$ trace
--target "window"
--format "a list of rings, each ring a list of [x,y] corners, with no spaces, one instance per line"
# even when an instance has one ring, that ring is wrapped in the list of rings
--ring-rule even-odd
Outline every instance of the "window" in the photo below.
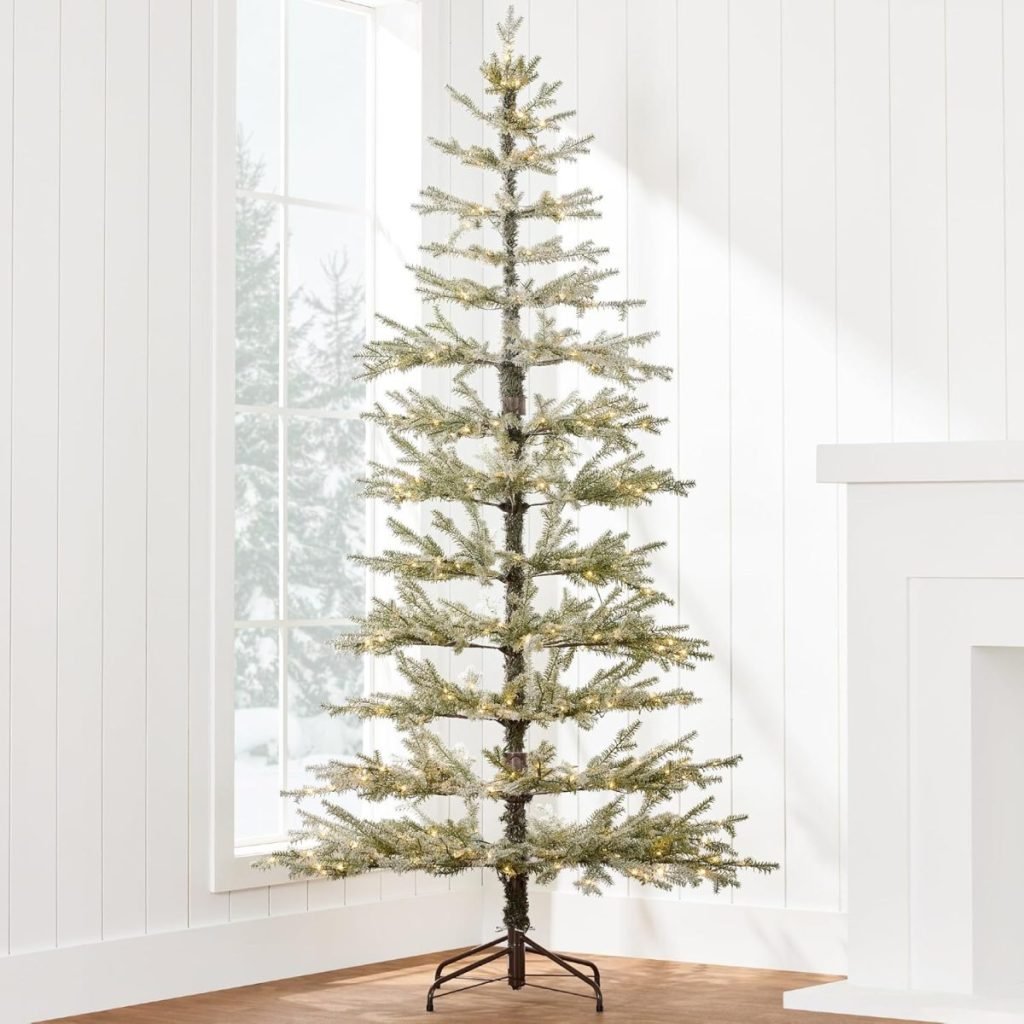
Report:
[[[347,558],[368,546],[367,509],[357,486],[367,459],[367,431],[359,416],[366,398],[355,358],[366,337],[373,252],[371,137],[372,126],[373,12],[338,0],[236,0],[236,36],[234,452],[234,847],[263,847],[280,842],[293,824],[294,804],[279,793],[310,783],[309,765],[363,750],[363,726],[356,720],[329,717],[321,708],[365,689],[364,668],[356,658],[337,656],[329,642],[365,609],[365,574]]]
[[[220,0],[212,12],[215,77],[210,101],[214,206],[195,208],[196,226],[213,228],[213,336],[211,379],[197,363],[192,399],[197,416],[211,415],[210,565],[212,588],[210,820],[194,821],[197,836],[211,830],[211,887],[218,892],[287,882],[286,870],[253,871],[253,860],[284,841],[295,808],[279,791],[306,784],[309,766],[363,749],[385,748],[393,739],[368,725],[324,716],[320,705],[369,688],[392,688],[391,668],[337,655],[328,644],[364,609],[372,586],[347,555],[372,550],[390,511],[381,503],[363,502],[355,487],[368,459],[394,457],[358,416],[375,396],[355,378],[355,357],[372,321],[375,294],[387,295],[387,313],[415,323],[421,306],[404,265],[417,258],[421,224],[411,205],[422,182],[420,4],[410,0]]]

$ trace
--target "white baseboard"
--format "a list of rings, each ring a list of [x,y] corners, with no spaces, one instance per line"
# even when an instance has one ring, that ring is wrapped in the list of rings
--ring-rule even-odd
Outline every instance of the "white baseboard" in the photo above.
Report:
[[[20,1024],[322,972],[469,945],[492,938],[501,920],[500,887],[489,880],[483,890],[475,887],[307,913],[259,919],[0,958],[0,1022]],[[845,915],[662,899],[594,897],[535,889],[530,896],[537,941],[557,949],[688,962],[832,973],[845,973]]]
[[[480,890],[468,889],[320,911],[211,926],[0,958],[0,1020],[5,1024],[21,1024],[321,972],[474,944],[480,929]]]
[[[554,949],[614,955],[722,965],[835,974],[846,974],[846,915],[841,913],[735,906],[724,903],[702,903],[672,899],[582,896],[575,893],[536,891],[529,896],[536,940]],[[485,887],[485,923],[500,922],[499,893],[489,885]]]
[[[784,993],[784,1007],[792,1009],[897,1020],[934,1022],[938,1024],[1020,1024],[1024,1019],[1024,997],[989,998],[976,996],[898,991],[861,987],[844,981],[827,985],[815,986]]]

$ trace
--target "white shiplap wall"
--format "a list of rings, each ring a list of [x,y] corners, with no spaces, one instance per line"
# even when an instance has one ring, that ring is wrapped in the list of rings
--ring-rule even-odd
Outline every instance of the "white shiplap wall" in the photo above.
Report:
[[[362,905],[416,893],[414,879],[359,878],[349,883],[293,884],[214,894],[210,884],[211,661],[211,390],[214,326],[216,52],[232,46],[229,0],[0,0],[0,567],[0,1020],[22,1021],[317,970],[392,954],[396,941],[411,951],[434,948],[440,926],[447,947],[477,937],[480,892],[445,894],[450,910],[439,926],[397,929],[400,903],[380,911],[383,944],[371,954],[367,922],[353,927]],[[418,7],[398,1],[379,16],[378,55],[405,92],[380,96],[379,112],[391,122],[418,100]],[[382,159],[377,187],[403,190],[402,211],[378,222],[377,285],[390,288],[407,233],[405,199],[418,168]],[[407,134],[380,138],[381,158],[409,150]]]
[[[678,370],[675,383],[647,388],[653,408],[673,416],[673,431],[654,449],[659,461],[697,479],[698,487],[678,511],[667,504],[628,515],[635,538],[667,540],[655,569],[679,596],[682,619],[710,641],[717,660],[691,678],[705,702],[691,713],[645,726],[649,740],[696,727],[703,753],[741,752],[746,760],[720,792],[724,805],[752,815],[741,831],[742,850],[784,863],[775,876],[749,879],[731,899],[737,904],[828,911],[844,907],[841,524],[835,490],[814,483],[814,445],[836,441],[981,439],[1024,436],[1024,305],[1015,297],[1024,244],[1024,75],[1009,58],[1024,42],[1024,3],[1015,0],[520,0],[526,49],[544,58],[541,76],[563,79],[566,105],[578,108],[578,131],[597,134],[593,154],[560,176],[559,185],[590,184],[603,195],[604,220],[580,230],[610,245],[623,291],[649,301],[630,326],[660,328],[657,357]],[[495,5],[472,0],[442,3],[449,30],[431,41],[451,51],[434,69],[474,68],[494,46]],[[565,736],[566,756],[577,757],[577,739]],[[585,754],[600,739],[590,734],[580,741]],[[428,98],[444,83],[427,79]],[[471,72],[453,85],[474,86]]]
[[[10,780],[1,817],[0,952],[18,954],[227,920],[229,896],[190,898],[190,874],[205,872],[205,857],[189,866],[189,685],[205,687],[205,666],[190,660],[190,446],[193,442],[189,400],[191,352],[209,345],[209,308],[203,281],[193,294],[192,258],[208,268],[209,238],[189,233],[192,202],[207,200],[210,149],[203,137],[212,93],[208,87],[192,102],[193,33],[212,56],[212,7],[183,0],[149,5],[131,0],[6,0],[0,20],[4,130],[0,130],[3,218],[13,224],[4,269],[4,404],[10,407],[11,438],[3,440],[2,507],[12,515],[3,554],[11,556],[9,614],[1,617],[4,648],[2,745],[10,744]]]

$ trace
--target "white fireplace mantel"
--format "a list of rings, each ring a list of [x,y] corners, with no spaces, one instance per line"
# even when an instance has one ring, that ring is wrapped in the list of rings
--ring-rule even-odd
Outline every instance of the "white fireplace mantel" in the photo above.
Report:
[[[1024,441],[822,446],[818,451],[818,480],[846,484],[847,541],[849,980],[786,994],[789,1008],[954,1024],[1024,1023],[1024,733]]]
[[[1024,441],[981,442],[856,444],[819,446],[817,464],[819,483],[883,483],[1024,481]]]

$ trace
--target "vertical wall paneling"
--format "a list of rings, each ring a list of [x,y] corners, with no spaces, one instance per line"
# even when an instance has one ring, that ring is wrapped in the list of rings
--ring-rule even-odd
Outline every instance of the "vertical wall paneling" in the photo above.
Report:
[[[678,303],[679,307],[677,397],[668,434],[678,431],[681,476],[696,480],[696,487],[682,504],[678,570],[681,619],[708,642],[714,659],[682,678],[701,697],[701,703],[681,711],[681,731],[697,731],[695,753],[698,758],[726,757],[730,750],[731,627],[730,446],[731,433],[729,240],[729,72],[728,5],[682,0],[678,8]],[[729,782],[714,787],[716,813],[729,812]],[[716,899],[706,891],[683,890],[684,899]],[[729,894],[722,892],[717,899],[728,900]]]
[[[313,883],[307,883],[307,889],[304,904],[300,909],[309,910],[315,910],[328,909],[344,905],[348,902],[347,898],[348,880],[326,880]],[[271,902],[271,914],[280,913],[280,907]],[[293,897],[298,904],[299,896]]]
[[[443,28],[447,48],[442,57],[442,86],[449,85],[480,103],[485,102],[478,70],[482,58],[484,25],[483,4],[461,5],[454,0],[438,12],[448,22]],[[435,149],[427,159],[442,188],[458,196],[484,202],[485,173],[446,158]],[[445,91],[440,98],[439,126],[442,138],[456,138],[466,145],[483,144],[483,132],[479,123]],[[427,653],[441,672],[454,679],[467,669],[481,667],[480,660],[471,652],[439,651]],[[485,317],[478,312],[454,307],[449,311],[456,326],[472,337],[482,337]],[[425,239],[434,240],[457,229],[456,218],[434,215],[424,220],[421,230]],[[450,369],[439,373],[426,372],[425,383],[445,401],[456,402],[452,391],[453,373]],[[470,261],[447,256],[440,264],[443,273],[477,279],[482,276],[479,266]],[[449,720],[434,726],[446,742],[466,746],[468,724]],[[451,581],[433,589],[447,599],[476,601],[468,586]],[[417,895],[449,887],[448,881],[418,872],[415,881]],[[438,799],[430,810],[445,818],[457,810],[451,800]],[[474,386],[486,385],[486,371],[473,377]],[[432,511],[423,509],[425,529]],[[470,450],[471,442],[460,446],[463,455]],[[492,809],[485,804],[482,814]]]
[[[909,0],[891,5],[892,322],[893,441],[917,441],[945,437],[948,429],[949,355],[947,324],[945,29],[943,0]]]
[[[57,429],[57,389],[59,274],[59,87],[60,33],[58,0],[15,5],[13,140],[14,213],[12,234],[15,257],[12,283],[11,530],[11,728],[10,951],[23,952],[54,946],[56,935],[55,875],[56,851]]]
[[[11,417],[0,415],[0,582],[0,629],[0,956],[9,952],[10,838],[10,778],[11,702],[10,653],[11,599],[10,580],[11,558]],[[0,408],[10,410],[11,406],[13,243],[12,221],[13,131],[13,76],[14,0],[5,0],[0,5],[0,236],[4,241],[0,246]]]
[[[1001,18],[1002,0],[946,0],[948,215],[948,293],[950,388],[949,420],[951,440],[974,440],[1005,436],[1007,409],[1005,385],[1006,348],[1004,274],[1004,194]]]
[[[466,7],[457,0],[434,0],[434,26],[430,23],[431,8],[424,8],[424,83],[437,81],[437,88],[424,87],[424,115],[435,125],[433,132],[425,120],[423,134],[458,138],[464,143],[492,144],[494,136],[474,119],[442,89],[447,83],[467,94],[485,108],[497,101],[484,93],[479,68],[484,56],[499,49],[496,27],[504,18],[508,7],[489,0],[473,5],[467,23],[464,18]],[[492,203],[499,187],[498,176],[464,168],[429,146],[424,152],[424,181],[468,198],[479,197],[480,203]],[[501,743],[501,729],[485,721],[472,728],[454,722],[448,734],[451,742],[462,744],[484,772],[483,747]],[[445,658],[445,669],[457,680],[463,671],[470,669],[480,672],[485,689],[500,686],[501,656],[481,651],[477,657],[466,653]],[[500,313],[482,315],[456,310],[468,330],[497,349],[501,342]],[[489,280],[489,272],[478,264],[448,258],[435,264],[447,274],[464,274],[477,280]],[[455,217],[437,217],[423,221],[421,230],[424,241],[434,241],[456,229]],[[481,829],[491,835],[500,830],[500,805],[487,799],[480,804]],[[486,367],[471,379],[486,402],[496,400],[497,390],[494,373]],[[461,875],[450,880],[452,889],[495,883],[492,871]],[[456,586],[449,588],[452,598],[468,599],[470,606],[493,599],[494,595]],[[465,236],[483,245],[496,246],[500,237],[496,228],[487,225],[482,232]],[[451,399],[451,372],[436,382],[446,400]],[[498,515],[488,522],[499,544],[503,536]],[[427,34],[434,33],[439,51],[433,55]],[[529,4],[520,4],[517,14],[525,15]],[[463,450],[474,451],[471,441]]]
[[[485,94],[479,68],[485,56],[497,49],[496,22],[505,16],[505,8],[497,13],[484,1],[452,17],[459,4],[453,3],[448,10],[448,82],[484,108],[493,103],[494,98]],[[463,166],[455,161],[448,168],[442,155],[435,165],[443,178],[450,172],[451,191],[462,197],[490,205],[498,188],[498,179],[495,174]],[[446,94],[449,108],[443,122],[446,133],[466,144],[493,145],[492,132]],[[452,720],[448,725],[448,741],[458,748],[462,748],[477,766],[481,766],[482,728],[481,723]],[[498,670],[500,656],[485,653],[465,652],[459,655],[449,654],[444,668],[455,678],[468,667],[481,671],[485,677]],[[454,322],[471,337],[482,338],[488,330],[498,333],[499,313],[457,309],[453,310]],[[491,275],[477,262],[450,259],[447,272],[474,280],[489,280]],[[484,597],[474,583],[455,580],[447,587],[452,600],[464,601],[472,607]],[[494,372],[485,367],[470,381],[485,397],[496,394]],[[417,893],[451,887],[448,880],[418,876]],[[449,230],[448,218],[434,217],[431,224],[422,226],[434,232]],[[463,812],[457,801],[448,800],[445,813],[455,816]],[[458,879],[457,887],[476,884],[476,879],[469,872]],[[476,441],[460,444],[460,450],[465,456],[475,449]],[[449,371],[438,385],[450,388],[452,375]],[[448,391],[449,400],[460,406],[463,401]],[[464,240],[482,241],[472,232]],[[488,230],[485,242],[492,241]]]
[[[423,13],[431,22],[432,38],[428,44],[435,63],[433,70],[438,94],[432,98],[423,97],[424,108],[420,114],[425,132],[442,139],[449,135],[449,97],[442,90],[449,77],[450,49],[447,32],[451,18],[447,3],[433,2]],[[418,873],[403,876],[381,875],[375,888],[371,879],[358,876],[346,881],[345,903],[365,903],[393,893],[442,891],[449,889],[449,881]],[[395,285],[405,274],[396,266],[397,252],[387,252],[387,228],[381,224],[377,239],[386,246],[378,251],[376,264],[378,312],[406,322],[419,316],[419,303],[401,309],[394,306]],[[400,509],[386,509],[383,502],[374,502],[374,522],[375,550],[386,548],[389,535],[386,519],[397,512],[399,519],[414,529],[426,530],[430,518],[423,508],[411,504]],[[378,124],[385,124],[389,111],[391,118],[408,117],[408,107],[395,109],[410,67],[398,68],[400,76],[393,84],[389,71],[378,65]],[[373,660],[373,685],[378,691],[407,692],[408,684],[384,662]],[[376,137],[376,171],[379,188],[394,171],[388,167],[396,158],[384,131]],[[372,741],[388,753],[400,751],[400,736],[388,722],[373,722],[370,726]],[[422,151],[415,149],[426,172],[422,182],[447,186],[447,180],[439,180],[429,171],[444,166],[424,140]],[[373,459],[383,462],[393,458],[396,453],[383,429],[373,428]],[[433,217],[421,221],[424,241],[440,241],[446,234],[445,218]],[[374,574],[369,580],[375,600],[393,597],[394,581]],[[379,382],[376,386],[378,397],[393,388],[404,388],[416,382],[407,374]],[[429,372],[422,375],[422,384],[431,392],[447,396],[447,380]],[[425,811],[435,817],[447,817],[451,801],[436,799],[426,804]],[[447,652],[425,652],[445,675],[452,660]],[[443,740],[451,739],[450,723],[442,722],[435,729]],[[406,262],[420,263],[421,253],[409,251]],[[445,594],[449,587],[441,585],[437,592]],[[311,900],[318,895],[316,886],[311,889]],[[390,45],[398,47],[400,41],[393,38]],[[389,31],[378,23],[378,31]]]
[[[1004,79],[1004,113],[1003,120],[1004,146],[1006,257],[1004,269],[1007,342],[1007,436],[1012,439],[1024,439],[1024,403],[1019,398],[1024,392],[1024,290],[1012,283],[1024,280],[1024,61],[1007,58],[1024,52],[1024,4],[1019,0],[1006,0],[1004,7],[1004,28],[1001,53]]]
[[[529,59],[536,55],[542,58],[538,82],[523,89],[518,97],[521,104],[535,95],[540,83],[553,78],[553,69],[548,66],[546,40],[535,18],[543,4],[532,0],[525,0],[516,11],[524,20],[519,32],[517,49]],[[525,388],[528,414],[534,411],[538,396],[548,397],[554,393],[557,368],[534,368],[527,370]],[[495,48],[494,23],[504,18],[505,10],[498,0],[484,0],[484,48],[486,53]],[[536,173],[527,172],[519,175],[518,186],[526,204],[534,202],[543,190],[554,183],[550,178]],[[527,220],[519,226],[518,240],[520,245],[531,246],[550,236],[553,225],[542,221]],[[561,589],[557,578],[537,580],[538,591],[537,602],[540,607],[556,606],[561,599]],[[536,542],[541,526],[538,514],[527,514],[524,527],[524,547],[529,551]],[[533,336],[539,328],[539,311],[527,308],[521,312],[522,330],[528,335]],[[554,802],[548,797],[535,799],[527,809],[527,815],[551,812]],[[550,739],[548,731],[537,728],[529,730],[526,739],[526,747],[529,752],[544,739]],[[520,267],[520,279],[544,279],[550,268]],[[501,333],[500,317],[484,316],[485,332]],[[493,382],[485,377],[485,401],[488,387],[496,402],[500,400]],[[531,657],[531,667],[543,660],[539,649]]]
[[[453,16],[458,4],[448,6],[448,60],[442,68],[447,83],[485,108],[494,98],[485,95],[479,70],[484,54],[496,49],[495,25],[487,22],[483,2],[459,9],[457,18]],[[430,154],[430,167],[455,195],[490,205],[498,181],[494,174],[467,167],[456,161],[447,162],[440,154]],[[491,143],[483,126],[461,105],[445,94],[439,112],[442,137],[454,137],[466,145],[487,145]],[[485,674],[498,670],[498,656],[466,651],[458,655],[447,651],[436,659],[442,672],[455,679],[466,669],[482,670]],[[481,724],[453,720],[441,725],[445,739],[480,765]],[[500,314],[455,308],[450,311],[456,326],[470,337],[483,338],[486,321],[492,321]],[[434,590],[456,601],[462,601],[472,607],[483,598],[476,584],[456,580]],[[442,272],[472,280],[486,280],[486,273],[479,263],[452,258],[447,260]],[[449,370],[443,374],[430,373],[429,382],[443,391],[444,399],[456,405],[464,404],[451,390],[453,375]],[[435,239],[456,226],[443,217],[433,216],[422,223],[423,236]],[[419,873],[416,878],[416,894],[451,888],[448,880]],[[485,369],[470,379],[473,386],[482,389],[493,386],[492,375]],[[462,814],[458,801],[440,800],[438,810],[443,816]],[[463,457],[472,454],[477,444],[471,440],[458,445]],[[477,233],[472,231],[463,236],[465,242],[480,241]],[[459,879],[458,885],[475,884],[468,874]],[[429,523],[429,512],[424,513],[424,527]]]
[[[376,903],[381,901],[383,889],[381,873],[375,872],[351,877],[344,880],[344,901],[346,906],[353,906],[370,903]],[[312,885],[309,899],[310,909],[316,909],[320,886]]]
[[[835,0],[835,129],[836,195],[835,230],[837,349],[836,394],[836,439],[840,442],[891,441],[893,437],[892,376],[892,239],[890,157],[890,0]],[[845,770],[840,768],[840,900],[845,901],[846,871],[844,862],[847,785]],[[839,631],[839,707],[845,708],[846,662],[845,631]],[[846,559],[842,550],[839,561],[839,622],[845,621]],[[839,724],[839,763],[845,765],[845,729]],[[841,503],[838,536],[845,537],[845,513]]]
[[[628,172],[629,137],[628,114],[628,43],[629,21],[626,0],[585,0],[579,5],[578,66],[578,105],[580,133],[597,135],[590,156],[580,162],[580,186],[590,187],[600,199],[601,219],[581,222],[579,235],[609,249],[604,265],[618,269],[621,275],[606,283],[604,295],[624,297],[629,283]],[[579,757],[582,764],[604,749],[628,720],[622,711],[604,715],[592,729],[579,735]],[[592,541],[606,531],[623,532],[629,525],[626,511],[587,508],[580,517],[581,541]],[[616,330],[623,326],[616,317],[597,312],[582,316],[579,324],[585,340],[603,329]],[[585,818],[609,799],[606,793],[583,793],[579,799],[580,816]],[[583,684],[606,662],[600,657],[586,654],[579,658],[580,679]],[[580,393],[590,396],[605,383],[580,370]],[[623,896],[627,891],[626,881],[617,877],[609,892]]]
[[[103,919],[105,939],[141,934],[146,927],[147,821],[146,611],[147,523],[148,258],[149,34],[148,5],[132,0],[107,0],[105,346],[104,383],[103,720]]]
[[[653,360],[678,372],[679,332],[676,288],[678,275],[677,156],[677,5],[675,0],[656,0],[650,4],[628,6],[627,117],[630,126],[657,126],[656,130],[633,130],[628,133],[628,248],[624,284],[631,299],[640,299],[646,304],[629,312],[628,325],[630,333],[659,332],[649,350]],[[687,621],[678,605],[680,497],[660,494],[648,505],[629,512],[630,546],[657,542],[666,545],[652,554],[652,573],[677,605],[664,613],[673,621]],[[637,741],[643,749],[678,739],[679,715],[675,709],[642,717]],[[678,422],[672,422],[661,437],[644,437],[653,464],[680,475]],[[645,382],[637,391],[655,415],[675,416],[677,380]],[[630,893],[664,897],[675,895],[630,882]],[[676,686],[681,682],[682,669],[666,674]],[[630,810],[638,810],[642,798],[638,793],[629,800]],[[665,806],[678,812],[681,801],[677,798]],[[683,798],[687,809],[695,800],[689,793]]]
[[[836,236],[838,344],[838,440],[842,442],[888,441],[892,438],[891,363],[889,128],[889,47],[888,0],[836,0]]]
[[[407,4],[384,7],[377,11],[375,33],[376,63],[375,193],[381,197],[374,233],[374,280],[371,298],[378,310],[406,323],[415,322],[420,310],[419,297],[411,290],[406,264],[416,261],[421,219],[409,206],[421,185],[422,114],[413,101],[421,77],[419,23]],[[383,875],[379,878],[352,878],[341,884],[318,883],[309,887],[310,910],[343,898],[346,903],[414,892],[414,876]],[[381,551],[388,543],[387,518],[393,515],[415,529],[422,521],[415,505],[396,510],[377,500],[371,503],[373,551]],[[387,661],[377,660],[373,667],[373,685],[379,690],[401,691],[406,685]],[[392,459],[383,430],[373,430],[374,459]],[[394,582],[377,576],[372,581],[374,597],[390,598]],[[396,379],[377,383],[374,395],[379,398],[399,383]],[[388,127],[401,122],[408,129],[394,133]],[[440,888],[449,888],[446,879]]]
[[[890,47],[889,0],[835,0],[835,130],[836,196],[835,229],[837,348],[836,389],[836,440],[843,442],[888,441],[893,435],[892,378],[892,235],[890,171]],[[840,899],[845,901],[845,809],[848,789],[844,767],[840,771]],[[846,663],[845,630],[839,631],[839,707],[845,708]],[[839,622],[845,622],[846,559],[842,550],[839,561]],[[845,766],[845,736],[842,722],[839,729],[839,763]],[[838,535],[845,537],[845,505],[840,502]],[[946,438],[944,430],[935,440]]]
[[[147,535],[160,541],[147,544],[146,660],[147,814],[147,932],[166,931],[188,927],[187,845],[188,841],[188,648],[188,513],[189,262],[190,0],[156,0],[150,3],[149,50],[149,123],[161,129],[149,133],[148,366]]]
[[[744,852],[770,859],[785,860],[784,737],[783,479],[782,248],[781,242],[782,204],[780,110],[780,5],[759,0],[733,0],[730,9],[730,129],[732,370],[733,692],[733,746],[746,760],[733,774],[734,811],[752,814],[743,831]],[[744,902],[782,905],[784,890],[783,873],[744,881]]]
[[[555,110],[577,110],[577,29],[581,0],[533,0],[529,6],[529,41],[531,53],[541,56],[540,74],[543,81],[560,81]],[[570,365],[532,372],[531,388],[547,397],[567,394],[579,386],[578,366]],[[555,744],[569,762],[577,763],[579,753],[579,730],[573,722],[564,722],[545,729],[544,738]],[[574,190],[582,182],[579,163],[564,163],[553,177],[536,175],[533,187],[535,194],[540,188],[549,187],[563,193]],[[536,241],[559,234],[568,248],[589,234],[581,235],[579,222],[564,221],[558,224],[534,226]],[[579,801],[574,793],[550,798],[550,806],[559,818],[569,821],[577,820]],[[564,589],[555,578],[540,594],[546,607],[558,603]],[[563,872],[552,885],[553,890],[574,891],[575,872]],[[552,312],[559,326],[575,326],[577,318],[573,311],[555,308]],[[552,144],[565,137],[578,135],[577,117],[566,122],[560,135],[549,135],[548,142]],[[569,671],[566,682],[571,686],[579,680],[575,664]],[[621,287],[618,281],[607,285],[609,291]],[[488,0],[495,9],[501,8],[499,0]]]
[[[196,541],[209,536],[211,521],[212,343],[214,335],[213,282],[213,197],[215,73],[214,61],[215,23],[213,6],[203,0],[192,0],[190,221],[189,430],[189,615],[188,630],[189,688],[188,693],[189,853],[189,922],[192,927],[227,922],[229,898],[225,893],[211,893],[209,872],[211,813],[210,793],[211,757],[211,602],[209,545]]]
[[[485,94],[479,69],[484,59],[499,48],[496,28],[506,15],[507,5],[491,0],[481,0],[465,25],[461,13],[457,19],[458,0],[450,0],[438,14],[445,19],[441,28],[447,47],[444,57],[444,72],[452,84],[470,95],[484,109],[497,103],[496,97]],[[463,175],[435,150],[428,158],[432,180],[449,182],[457,193],[490,205],[501,181],[495,173],[465,169]],[[490,723],[452,721],[449,734],[452,743],[463,748],[477,770],[484,772],[483,748],[498,743],[499,729]],[[496,133],[461,111],[445,93],[439,113],[444,133],[487,146],[498,146]],[[448,667],[455,679],[466,668],[474,668],[490,686],[500,673],[500,656],[491,652],[468,652],[448,658]],[[472,333],[495,346],[499,344],[501,316],[497,311],[477,315],[467,311],[465,321]],[[452,598],[465,601],[472,607],[493,599],[496,591],[483,592],[476,584],[454,580],[450,589]],[[487,406],[494,407],[498,393],[496,373],[490,368],[483,368],[471,379]],[[491,282],[497,278],[495,268],[449,259],[446,270]],[[448,884],[451,889],[480,889],[485,874],[491,882],[492,872],[469,871],[453,877]],[[478,818],[497,826],[498,805],[491,801],[483,802]],[[487,225],[474,240],[491,247],[498,244],[499,234],[493,226]],[[434,218],[428,230],[435,233],[453,229],[453,218]],[[480,443],[472,441],[460,446],[467,453],[478,449]],[[449,801],[449,810],[455,814],[462,813],[457,801]],[[527,14],[529,2],[520,6],[519,14]],[[427,224],[421,224],[420,233],[426,239]],[[500,522],[495,516],[492,529]]]
[[[230,922],[236,922],[266,918],[270,913],[270,887],[257,887],[257,888],[233,891],[229,893]]]
[[[545,33],[551,29],[551,20],[567,11],[535,0],[527,0],[518,10],[525,20],[519,36],[518,50],[528,58],[540,57],[539,81],[523,90],[519,98],[520,103],[533,98],[542,83],[559,80],[562,76],[549,58],[556,42]],[[527,371],[525,386],[528,416],[536,411],[536,402],[541,397],[548,399],[557,393],[558,367],[534,367]],[[526,204],[534,202],[545,188],[561,187],[556,177],[528,172],[519,176],[519,185]],[[519,226],[519,244],[532,246],[558,233],[556,225],[542,221],[527,220]],[[542,608],[558,607],[563,595],[563,585],[557,576],[537,580],[537,605]],[[539,512],[525,516],[524,544],[527,551],[533,549],[542,529]],[[526,749],[531,751],[544,741],[554,742],[555,729],[534,727],[527,732]],[[527,808],[527,815],[554,814],[559,802],[551,797],[538,797]],[[525,309],[522,316],[523,332],[533,337],[540,328],[540,310]],[[520,278],[545,280],[554,268],[531,266],[519,268]],[[501,15],[500,4],[495,0],[485,0],[485,14]],[[545,660],[542,651],[538,650],[529,656],[531,668],[539,668]],[[557,308],[550,311],[558,319],[565,312]],[[556,109],[563,109],[562,99],[559,95]],[[500,320],[495,320],[494,327],[500,330]],[[485,21],[485,30],[490,27]]]
[[[817,0],[782,0],[782,143],[784,431],[785,702],[786,738],[786,816],[785,873],[787,906],[830,910],[838,907],[839,809],[837,615],[837,507],[835,489],[816,483],[814,443],[834,438],[836,417],[834,82],[834,8]]]
[[[344,889],[344,882],[311,883],[303,881],[268,887],[269,893],[269,914],[273,917],[287,914],[304,913],[309,907],[309,892],[324,885],[336,890],[340,889],[343,895]]]
[[[84,0],[78,4],[61,4],[60,287],[58,549],[57,728],[57,942],[65,946],[100,940],[102,932],[101,881],[102,870],[101,831],[102,634],[103,448],[104,92],[105,37],[102,0]]]

